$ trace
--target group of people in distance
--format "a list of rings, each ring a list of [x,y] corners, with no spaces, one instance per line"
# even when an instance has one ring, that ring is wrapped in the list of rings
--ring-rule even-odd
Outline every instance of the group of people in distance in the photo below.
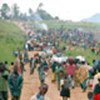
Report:
[[[74,31],[69,30],[71,33],[71,37],[69,34],[61,32],[55,33],[57,32],[53,33],[48,32],[48,34],[45,32],[38,33],[31,36],[28,36],[28,39],[24,47],[24,49],[22,52],[18,47],[17,52],[14,52],[15,57],[16,55],[16,60],[13,62],[12,62],[10,66],[8,65],[7,61],[5,62],[0,62],[0,100],[8,100],[9,96],[9,92],[10,90],[11,97],[10,95],[11,100],[21,100],[21,96],[24,82],[24,75],[25,71],[27,74],[27,69],[25,69],[25,65],[28,63],[30,66],[30,75],[33,75],[34,78],[34,74],[36,68],[38,73],[38,78],[40,82],[39,91],[31,97],[30,96],[30,100],[52,100],[52,97],[47,97],[46,94],[49,89],[49,85],[46,80],[48,78],[48,74],[50,74],[51,78],[51,84],[53,84],[55,83],[57,87],[56,87],[59,92],[60,97],[61,95],[62,100],[71,100],[71,90],[76,88],[78,87],[82,89],[82,92],[86,92],[88,88],[91,88],[91,90],[92,91],[88,92],[87,97],[89,100],[100,100],[100,60],[97,60],[97,59],[93,61],[93,66],[90,66],[90,65],[86,60],[80,61],[80,59],[76,59],[75,57],[70,57],[69,55],[68,59],[65,60],[67,61],[58,62],[58,60],[52,60],[53,55],[56,56],[58,56],[59,59],[61,57],[57,55],[60,53],[64,54],[66,48],[65,46],[62,50],[60,46],[60,41],[67,42],[72,40],[79,45],[79,41],[84,37],[83,41],[84,40],[88,38],[85,36],[83,36],[87,34],[81,34],[78,30],[74,30]],[[33,56],[29,59],[28,51],[38,51],[38,53],[31,55]],[[92,42],[89,41],[86,42],[87,47],[91,45],[88,45],[89,42],[92,46]],[[90,38],[92,38],[91,34],[86,35]],[[78,39],[75,39],[74,36],[78,37],[76,36],[79,35]],[[66,41],[67,38],[68,41]],[[87,48],[82,49],[83,50]],[[47,52],[48,50],[49,52],[49,53]],[[72,47],[72,42],[71,45]],[[67,49],[70,50],[72,49]],[[75,35],[74,33],[75,31]]]

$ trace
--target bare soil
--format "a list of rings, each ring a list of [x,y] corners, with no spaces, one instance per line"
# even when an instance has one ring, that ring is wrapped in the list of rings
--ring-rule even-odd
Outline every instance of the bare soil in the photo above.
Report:
[[[38,78],[38,74],[36,69],[33,75],[30,75],[30,68],[28,63],[25,67],[26,68],[26,72],[24,74],[24,83],[22,91],[21,100],[30,100],[31,96],[38,92],[39,87],[40,83]],[[52,77],[51,71],[49,71],[46,79],[46,83],[49,85],[49,89],[46,95],[51,99],[49,100],[62,100],[62,97],[61,99],[60,94],[58,90],[57,89],[57,84],[56,83],[52,83],[51,81]],[[82,91],[80,87],[76,87],[76,88],[71,90],[71,96],[70,100],[88,100],[87,97],[87,93],[89,90],[85,91],[87,92],[83,92]],[[28,54],[30,54],[31,57],[33,54],[32,52]]]

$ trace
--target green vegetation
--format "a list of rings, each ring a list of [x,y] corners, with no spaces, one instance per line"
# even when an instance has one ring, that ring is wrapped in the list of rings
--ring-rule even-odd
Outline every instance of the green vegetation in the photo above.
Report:
[[[22,34],[23,32],[14,24],[13,23],[0,20],[0,61],[5,61],[6,60],[10,62],[14,60],[16,58],[14,58],[12,53],[14,49],[15,51],[17,47],[22,48],[23,46],[24,38],[24,34]]]
[[[48,13],[44,10],[40,10],[42,9],[38,10],[38,12],[37,12],[41,17],[43,20],[53,20],[53,17]]]
[[[94,59],[100,59],[100,55],[98,55],[92,52],[91,49],[87,48],[89,49],[84,49],[81,47],[71,47],[71,50],[67,50],[67,48],[64,52],[67,56],[71,56],[75,57],[80,55],[85,57],[88,62],[92,65],[93,58]],[[69,45],[66,45],[63,41],[60,45],[60,49],[61,48],[68,46]]]
[[[88,31],[94,31],[92,32],[96,31],[94,32],[99,31],[100,33],[100,23],[96,23],[82,22],[75,22],[67,21],[63,22],[65,21],[53,20],[49,20],[51,21],[45,21],[43,22],[47,24],[49,28],[54,29],[59,29],[63,26],[64,29],[69,29],[82,28]]]
[[[81,48],[77,47],[78,48],[75,48],[71,51],[66,51],[66,55],[70,56],[74,56],[75,57],[80,55],[84,56],[89,63],[92,64],[93,59],[96,59],[94,58],[99,59],[99,55],[98,57],[95,53],[92,53],[90,49],[87,49],[85,50]]]
[[[16,50],[17,47],[22,48],[23,46],[23,44],[25,40],[24,38],[25,36],[21,30],[14,24],[13,23],[0,20],[0,61],[4,61],[6,60],[10,62],[14,60],[16,58],[14,58],[12,53],[15,49]],[[81,27],[85,28],[89,30],[95,31],[95,32],[100,30],[100,28],[99,30],[100,25],[99,23],[95,24],[97,23],[93,24],[95,23],[83,23],[85,22],[81,23],[66,22],[54,20],[52,21],[43,21],[50,27],[48,28],[59,29],[63,26],[63,28],[68,29],[72,29],[76,28]],[[83,50],[82,48],[76,47],[73,49],[75,50],[69,51],[66,50],[65,53],[67,56],[75,56],[73,57],[80,55],[85,56],[85,57],[90,64],[91,64],[93,59],[95,58],[100,59],[100,56],[93,53],[92,53],[90,49]],[[63,48],[65,46],[67,46],[66,43],[62,42],[61,44],[60,42],[60,47]]]

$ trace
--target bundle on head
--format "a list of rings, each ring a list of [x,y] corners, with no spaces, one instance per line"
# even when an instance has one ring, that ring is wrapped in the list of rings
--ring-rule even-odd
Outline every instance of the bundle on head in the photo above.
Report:
[[[68,60],[69,64],[73,64],[74,62],[74,61],[73,57],[69,57]]]

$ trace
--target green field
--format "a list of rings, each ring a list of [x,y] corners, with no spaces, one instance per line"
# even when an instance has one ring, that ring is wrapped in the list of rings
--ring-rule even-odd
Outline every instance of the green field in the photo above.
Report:
[[[12,54],[13,50],[16,50],[17,47],[22,48],[23,47],[24,39],[25,41],[24,36],[24,35],[22,31],[14,24],[13,23],[0,20],[0,61],[4,61],[7,60],[9,62],[13,61],[15,59]]]
[[[59,29],[63,26],[64,29],[69,29],[82,28],[87,30],[88,32],[88,30],[91,31],[100,31],[100,23],[96,23],[84,22],[77,22],[65,21],[67,22],[62,21],[53,20],[49,21],[42,21],[47,24],[50,29]]]
[[[100,61],[100,54],[98,55],[92,52],[90,48],[84,49],[81,47],[80,47],[74,46],[76,47],[72,47],[71,46],[72,50],[67,50],[67,48],[64,52],[65,55],[66,53],[66,56],[71,57],[69,56],[75,57],[80,55],[84,57],[85,57],[86,61],[91,65],[93,65],[92,61],[95,59],[99,59]],[[66,43],[62,42],[61,44],[60,42],[60,48],[62,48],[68,46]]]

